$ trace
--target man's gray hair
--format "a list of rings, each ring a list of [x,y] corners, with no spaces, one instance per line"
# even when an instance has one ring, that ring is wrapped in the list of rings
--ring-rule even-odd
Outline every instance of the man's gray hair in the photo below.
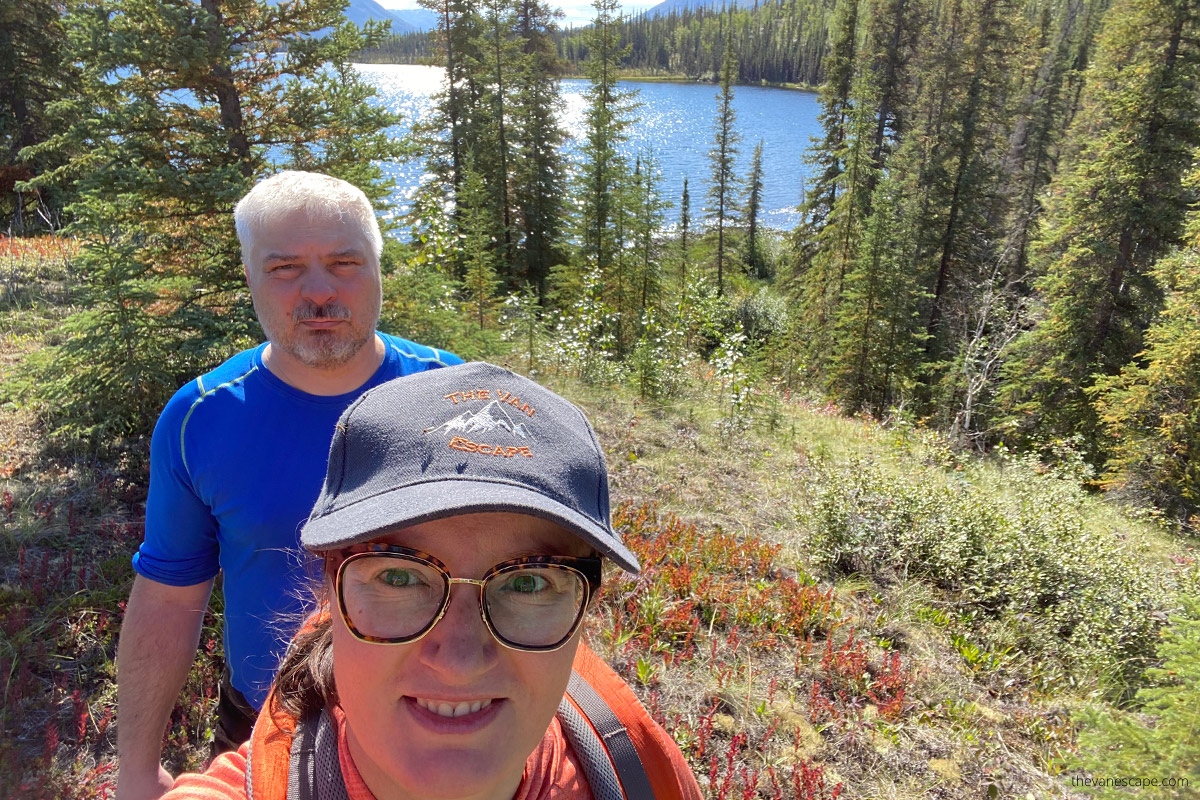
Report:
[[[371,245],[377,265],[382,254],[382,238],[378,222],[370,202],[361,190],[348,182],[325,174],[300,171],[284,171],[259,181],[237,204],[234,210],[234,220],[244,262],[248,265],[256,232],[270,222],[298,210],[305,210],[310,216],[339,217],[348,216],[359,228]]]

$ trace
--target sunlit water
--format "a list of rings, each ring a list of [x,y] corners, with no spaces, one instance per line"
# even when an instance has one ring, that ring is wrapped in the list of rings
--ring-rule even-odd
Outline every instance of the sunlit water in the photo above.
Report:
[[[638,121],[628,130],[629,140],[622,149],[631,159],[651,148],[660,168],[662,192],[674,205],[665,213],[668,226],[677,223],[683,179],[688,177],[693,225],[698,225],[705,214],[711,169],[707,153],[711,150],[716,109],[716,88],[711,84],[622,82],[622,88],[639,90]],[[748,175],[752,152],[759,139],[763,140],[764,183],[761,216],[762,224],[779,229],[791,229],[798,219],[796,208],[809,167],[801,159],[813,136],[819,134],[817,97],[812,93],[763,87],[735,87],[734,104],[741,141],[735,169],[738,179]],[[432,111],[433,96],[442,88],[442,68],[402,65],[358,65],[358,69],[377,90],[376,102],[404,115],[405,121],[396,135]],[[574,137],[565,146],[569,158],[576,160],[584,126],[586,80],[561,81],[563,127]],[[425,171],[423,163],[417,162],[384,164],[385,172],[396,182],[395,205],[403,210]]]

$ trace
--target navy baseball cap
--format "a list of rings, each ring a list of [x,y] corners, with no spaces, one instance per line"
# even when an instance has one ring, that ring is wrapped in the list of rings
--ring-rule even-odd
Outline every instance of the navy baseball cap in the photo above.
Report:
[[[560,396],[522,376],[488,363],[475,362],[421,372],[389,381],[363,394],[341,415],[333,437],[324,487],[301,533],[301,544],[312,552],[337,549],[379,537],[389,531],[427,521],[472,513],[512,512],[545,518],[577,535],[627,571],[638,572],[638,562],[612,527],[606,463],[593,429],[579,409]]]

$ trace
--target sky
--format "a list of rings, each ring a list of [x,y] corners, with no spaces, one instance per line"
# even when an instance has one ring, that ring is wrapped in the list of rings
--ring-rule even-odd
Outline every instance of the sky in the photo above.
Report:
[[[557,4],[564,12],[565,16],[561,23],[564,27],[570,25],[577,27],[587,24],[595,16],[590,0],[575,0],[571,2],[566,2]],[[385,8],[396,10],[419,7],[416,0],[376,0]],[[623,3],[623,13],[629,14],[649,8],[657,4],[660,0],[652,0],[651,2],[635,3]]]

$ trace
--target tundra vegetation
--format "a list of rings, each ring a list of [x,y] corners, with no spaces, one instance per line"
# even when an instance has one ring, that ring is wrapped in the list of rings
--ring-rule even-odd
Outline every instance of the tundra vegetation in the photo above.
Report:
[[[0,242],[0,666],[0,795],[31,798],[111,796],[115,779],[115,643],[142,528],[148,435],[160,406],[178,385],[259,337],[239,268],[231,205],[255,179],[283,167],[324,170],[356,182],[386,211],[388,193],[377,162],[422,152],[432,175],[385,246],[382,329],[525,372],[575,400],[595,420],[611,466],[618,524],[646,567],[639,577],[610,574],[587,634],[678,741],[710,798],[1200,796],[1200,575],[1195,548],[1200,509],[1200,219],[1196,206],[1200,11],[1188,0],[1050,2],[858,0],[681,14],[660,22],[622,20],[614,0],[597,0],[594,24],[566,35],[542,3],[429,1],[442,22],[432,45],[450,80],[410,142],[395,142],[349,60],[387,45],[380,30],[342,25],[337,0],[302,3],[15,0],[17,13],[0,15],[0,208],[10,231]],[[730,94],[789,57],[821,92],[823,135],[810,151],[800,226],[780,233],[757,224],[761,166],[730,137]],[[627,153],[625,133],[638,117],[638,97],[617,77],[665,51],[670,69],[717,81],[713,109],[696,123],[713,128],[712,176],[691,176],[691,206],[667,208],[653,153]],[[172,770],[202,766],[221,659],[216,592],[190,679],[164,736]],[[554,109],[564,59],[589,75],[582,164],[565,164]],[[1128,777],[1166,785],[1085,787],[1088,781]],[[673,23],[671,44],[647,51],[646,35]],[[774,37],[802,9],[805,35]]]

